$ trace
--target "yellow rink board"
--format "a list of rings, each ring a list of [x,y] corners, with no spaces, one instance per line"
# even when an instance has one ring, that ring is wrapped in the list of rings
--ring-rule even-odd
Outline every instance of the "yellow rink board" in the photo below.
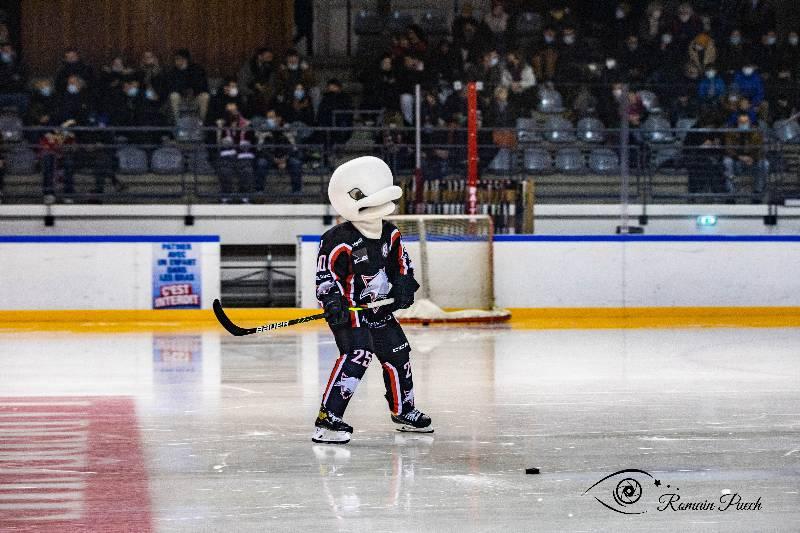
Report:
[[[800,327],[800,307],[689,307],[659,308],[511,308],[512,316],[511,321],[495,323],[493,327],[521,329],[577,329],[624,328],[728,327]],[[137,331],[175,331],[222,330],[210,310],[58,310],[54,311],[0,311],[0,330],[25,331],[37,330],[93,332]],[[231,309],[226,312],[235,323],[248,327],[315,314],[320,310],[289,308],[271,308],[267,309]],[[324,326],[323,320],[289,328],[285,331]],[[431,327],[459,327],[459,325],[434,325]]]

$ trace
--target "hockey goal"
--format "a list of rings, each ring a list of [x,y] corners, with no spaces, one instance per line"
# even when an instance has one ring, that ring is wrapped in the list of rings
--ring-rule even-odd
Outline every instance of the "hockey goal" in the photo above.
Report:
[[[493,219],[487,215],[398,215],[387,218],[400,230],[405,245],[415,267],[415,276],[420,285],[414,305],[408,309],[395,313],[401,321],[422,323],[441,322],[490,322],[510,319],[510,311],[495,308],[493,261]]]

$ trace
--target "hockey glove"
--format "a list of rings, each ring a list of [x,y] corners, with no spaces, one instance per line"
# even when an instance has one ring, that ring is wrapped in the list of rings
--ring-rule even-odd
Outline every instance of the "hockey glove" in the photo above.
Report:
[[[394,298],[393,311],[410,307],[414,302],[414,292],[419,289],[420,286],[412,276],[404,276],[402,275],[397,277],[393,285],[390,295]]]
[[[331,327],[336,327],[345,325],[350,323],[350,312],[346,301],[340,297],[332,297],[324,302],[325,319]]]

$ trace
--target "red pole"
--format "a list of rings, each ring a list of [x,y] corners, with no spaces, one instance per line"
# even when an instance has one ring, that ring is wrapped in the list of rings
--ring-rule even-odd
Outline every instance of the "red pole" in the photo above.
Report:
[[[477,214],[477,194],[478,172],[477,127],[477,89],[475,81],[467,84],[467,103],[468,107],[467,122],[468,131],[467,148],[467,206],[467,213],[472,215]]]

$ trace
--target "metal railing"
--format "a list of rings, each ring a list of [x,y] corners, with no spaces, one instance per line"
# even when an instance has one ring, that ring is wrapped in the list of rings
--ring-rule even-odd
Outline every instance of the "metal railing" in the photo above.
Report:
[[[216,142],[216,128],[65,128],[24,128],[3,132],[2,154],[6,171],[2,189],[4,203],[38,203],[48,200],[75,202],[154,203],[188,203],[230,201],[277,203],[327,203],[326,191],[328,176],[337,165],[351,157],[368,154],[379,156],[388,162],[399,179],[412,175],[415,165],[414,129],[357,125],[352,128],[303,128],[303,139],[292,144],[274,144],[266,140],[246,148],[235,148],[252,154],[251,167],[230,165],[223,171],[221,151],[232,147]],[[685,143],[687,132],[721,139],[743,133],[737,130],[664,129],[657,131],[639,129],[631,130],[628,161],[620,160],[619,130],[602,129],[603,142],[591,142],[577,128],[536,129],[484,128],[479,131],[480,175],[487,179],[536,180],[538,201],[580,202],[619,201],[620,168],[627,164],[631,177],[629,196],[645,203],[700,201],[724,202],[754,200],[777,202],[800,193],[800,144],[785,142],[762,130],[763,142],[756,146],[727,144],[704,147]],[[462,179],[466,171],[466,129],[425,127],[422,136],[422,168],[426,179]],[[767,178],[762,191],[754,190],[752,184],[760,171]],[[755,155],[753,165],[739,159],[738,153]],[[269,132],[251,130],[255,140]],[[296,130],[286,128],[289,137],[295,139]],[[42,144],[48,134],[52,146]],[[221,177],[230,183],[221,188]]]

